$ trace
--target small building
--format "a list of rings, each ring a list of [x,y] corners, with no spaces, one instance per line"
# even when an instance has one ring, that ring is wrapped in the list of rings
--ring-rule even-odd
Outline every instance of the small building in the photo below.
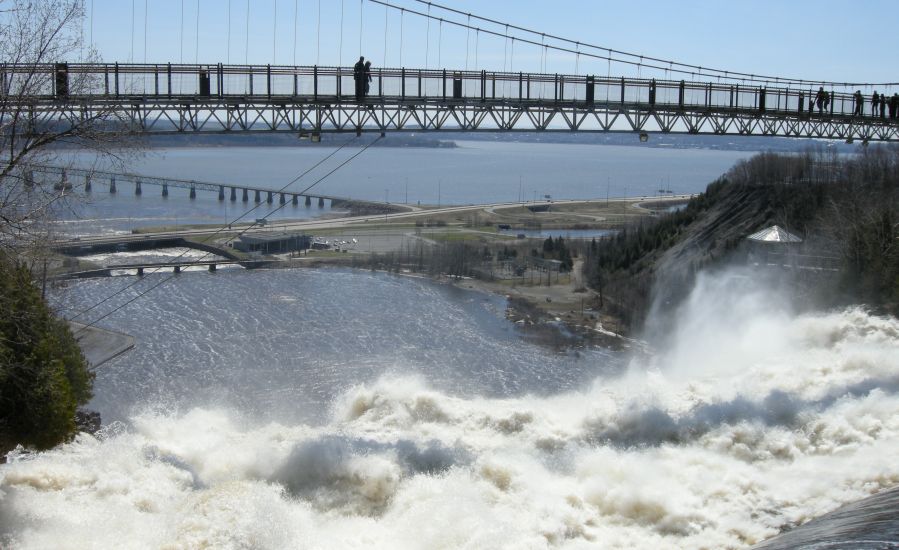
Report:
[[[790,266],[795,259],[796,248],[802,239],[777,225],[773,225],[756,232],[746,237],[750,261],[756,264],[774,266]]]
[[[757,243],[769,243],[773,245],[780,244],[799,243],[803,240],[795,235],[776,225],[769,227],[761,230],[746,237],[750,241]]]
[[[312,241],[312,237],[301,233],[279,232],[281,233],[258,233],[241,235],[239,239],[234,244],[234,248],[243,252],[257,252],[267,254],[274,254],[305,250],[310,248]]]

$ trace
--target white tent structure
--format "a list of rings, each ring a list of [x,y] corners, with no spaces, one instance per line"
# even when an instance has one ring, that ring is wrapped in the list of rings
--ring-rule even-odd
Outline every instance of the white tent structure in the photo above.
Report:
[[[776,225],[769,227],[761,230],[748,236],[748,240],[760,243],[797,243],[802,242],[802,239],[795,235]]]

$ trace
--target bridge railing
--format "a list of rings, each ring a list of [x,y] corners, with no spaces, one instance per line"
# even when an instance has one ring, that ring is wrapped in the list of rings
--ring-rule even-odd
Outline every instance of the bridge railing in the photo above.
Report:
[[[692,111],[756,111],[808,116],[818,90],[769,86],[761,87],[727,83],[605,77],[601,76],[426,69],[374,68],[366,101],[382,100],[420,102],[554,102],[563,104],[637,107],[649,110]],[[161,64],[72,64],[39,65],[0,64],[0,86],[7,96],[37,101],[65,101],[107,98],[180,102],[202,101],[206,98],[248,100],[320,101],[357,102],[353,71],[351,67]],[[825,112],[814,107],[814,116],[853,117],[855,102],[852,93],[828,90],[831,100]],[[870,97],[865,97],[863,115],[870,116]]]

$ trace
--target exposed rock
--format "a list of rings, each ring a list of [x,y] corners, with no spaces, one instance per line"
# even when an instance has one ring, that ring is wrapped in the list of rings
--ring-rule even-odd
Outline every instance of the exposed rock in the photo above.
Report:
[[[76,411],[75,418],[76,427],[79,432],[86,432],[92,434],[96,433],[101,427],[101,416],[99,412],[88,409],[81,408]]]

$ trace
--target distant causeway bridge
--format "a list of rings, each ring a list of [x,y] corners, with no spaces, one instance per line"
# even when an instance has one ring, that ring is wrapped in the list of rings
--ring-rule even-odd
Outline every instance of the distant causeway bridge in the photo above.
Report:
[[[361,98],[355,95],[352,67],[261,65],[185,64],[56,63],[35,65],[9,64],[0,65],[0,82],[7,86],[37,73],[44,85],[25,96],[9,97],[30,113],[36,124],[71,124],[104,110],[117,112],[130,133],[233,132],[262,131],[291,132],[317,140],[322,132],[453,131],[496,131],[635,132],[645,141],[651,132],[728,136],[753,135],[869,141],[899,141],[899,119],[860,108],[852,93],[830,90],[826,108],[813,105],[817,89],[810,84],[741,85],[733,81],[709,82],[582,75],[409,68],[373,68],[370,92]]]
[[[71,189],[79,187],[86,192],[91,192],[95,183],[99,180],[106,181],[110,193],[117,193],[119,184],[126,182],[133,184],[134,195],[142,195],[144,185],[152,185],[160,187],[163,198],[169,195],[169,188],[178,188],[189,189],[189,198],[194,199],[198,190],[217,193],[219,200],[226,200],[226,194],[231,201],[238,201],[238,191],[243,202],[248,202],[252,193],[252,200],[257,203],[264,202],[273,203],[277,194],[279,204],[285,204],[288,200],[294,205],[298,205],[302,196],[305,206],[310,206],[315,198],[319,207],[324,207],[326,199],[331,201],[332,207],[351,200],[350,198],[318,194],[305,194],[290,191],[243,185],[207,182],[145,175],[46,165],[30,164],[22,169],[25,186],[35,184],[35,174],[41,175],[59,190]]]

